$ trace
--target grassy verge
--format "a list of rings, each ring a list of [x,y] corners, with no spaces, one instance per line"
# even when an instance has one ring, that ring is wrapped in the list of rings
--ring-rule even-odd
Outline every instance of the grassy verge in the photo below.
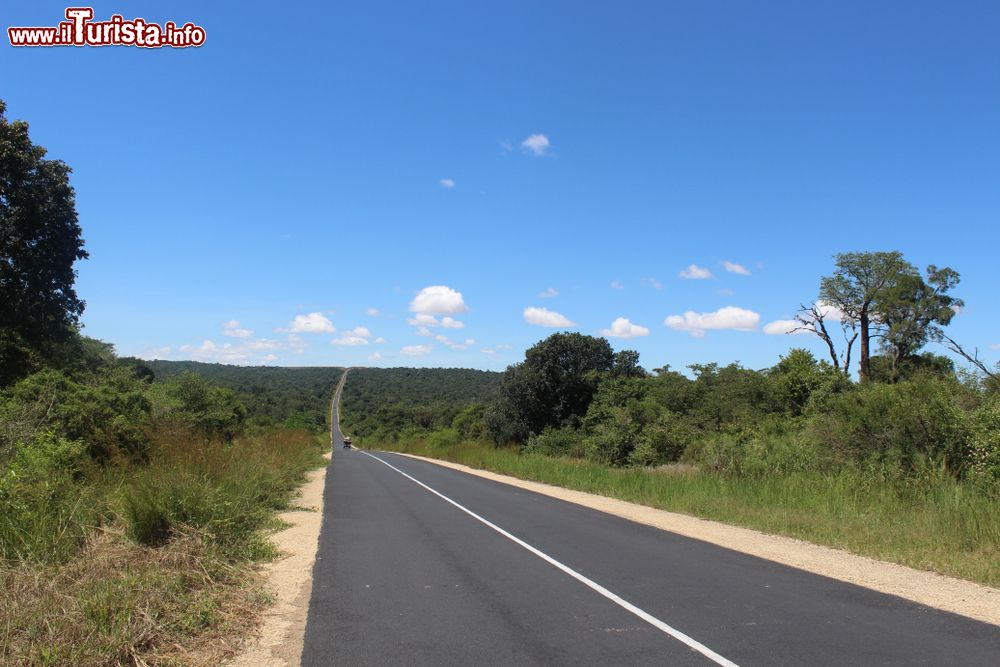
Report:
[[[84,471],[47,486],[26,472],[17,483],[31,487],[9,489],[4,498],[10,520],[0,526],[5,558],[0,565],[0,629],[0,663],[15,665],[216,665],[235,651],[268,599],[254,565],[275,555],[265,534],[276,526],[274,511],[287,508],[306,471],[324,464],[322,439],[305,430],[273,432],[223,445],[179,437],[159,444],[147,465],[95,472]],[[9,491],[33,492],[37,501],[31,508],[16,505],[17,494]],[[60,530],[40,535],[33,531],[40,526],[60,526]]]
[[[532,480],[788,536],[926,570],[930,570],[994,586],[1000,586],[1000,502],[943,474],[907,484],[885,480],[848,469],[835,474],[804,473],[764,477],[725,477],[685,467],[643,468],[612,468],[587,461],[528,454],[471,442],[436,448],[417,438],[401,443],[364,443],[368,446],[443,459],[528,480]]]

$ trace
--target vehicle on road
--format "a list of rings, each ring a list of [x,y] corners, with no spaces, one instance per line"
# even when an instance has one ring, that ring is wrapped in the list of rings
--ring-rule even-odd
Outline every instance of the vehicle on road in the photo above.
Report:
[[[352,448],[352,442],[350,437],[348,436],[344,436],[343,441],[343,447],[348,449]]]

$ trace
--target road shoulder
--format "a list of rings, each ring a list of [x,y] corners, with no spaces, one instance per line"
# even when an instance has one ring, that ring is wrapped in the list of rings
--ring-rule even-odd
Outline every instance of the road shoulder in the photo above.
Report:
[[[431,463],[566,501],[629,520],[806,571],[902,598],[931,607],[1000,626],[1000,590],[967,581],[853,554],[843,550],[817,545],[788,537],[772,535],[753,530],[657,509],[620,500],[498,474],[451,462],[395,452],[396,454]]]
[[[300,664],[312,584],[312,579],[324,509],[323,494],[328,466],[309,472],[294,505],[299,508],[278,514],[279,518],[288,523],[289,527],[272,535],[271,539],[281,554],[278,559],[265,565],[263,569],[267,588],[275,597],[274,603],[265,611],[257,636],[248,642],[244,649],[228,663],[228,667],[256,667],[260,665],[287,667]]]

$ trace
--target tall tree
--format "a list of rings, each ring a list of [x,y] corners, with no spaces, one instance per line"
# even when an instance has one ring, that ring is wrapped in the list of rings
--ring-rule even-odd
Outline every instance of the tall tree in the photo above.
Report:
[[[918,275],[905,274],[878,299],[875,306],[883,348],[890,361],[890,381],[897,382],[900,376],[901,364],[912,356],[928,342],[943,340],[943,327],[949,324],[959,308],[964,305],[962,300],[948,294],[960,281],[959,273],[949,268],[929,265],[926,280]]]
[[[30,371],[49,346],[71,337],[85,305],[73,289],[76,276],[74,262],[86,258],[75,206],[75,193],[69,182],[70,168],[62,161],[45,159],[46,149],[31,142],[27,122],[6,120],[6,105],[0,100],[0,387]]]
[[[616,357],[607,340],[577,333],[557,333],[529,348],[525,354],[525,360],[508,368],[501,382],[498,397],[490,407],[483,419],[492,438],[499,443],[524,440],[532,433],[539,433],[547,426],[560,426],[572,423],[586,413],[602,374],[611,373],[615,368]],[[618,366],[623,375],[638,374],[638,356],[619,353]]]
[[[836,255],[836,267],[833,275],[821,278],[820,300],[833,306],[841,311],[846,322],[857,326],[860,340],[859,359],[859,378],[863,383],[871,378],[870,363],[871,337],[873,326],[878,324],[876,306],[877,302],[898,286],[900,282],[919,275],[916,268],[904,259],[900,252],[864,252],[844,253]]]

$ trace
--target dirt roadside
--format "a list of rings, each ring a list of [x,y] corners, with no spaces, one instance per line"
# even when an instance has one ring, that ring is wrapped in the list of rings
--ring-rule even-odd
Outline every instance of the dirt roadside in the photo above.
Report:
[[[263,621],[255,638],[251,639],[240,653],[227,663],[227,667],[258,667],[262,665],[282,667],[300,664],[309,602],[312,586],[312,577],[323,513],[323,496],[327,467],[307,473],[307,482],[301,487],[295,506],[301,508],[280,513],[278,517],[292,525],[272,535],[271,539],[282,554],[277,560],[264,566],[263,573],[266,578],[268,590],[275,596],[275,602],[263,613]]]
[[[567,501],[643,524],[849,583],[854,584],[995,625],[1000,625],[1000,590],[963,580],[857,555],[841,550],[817,545],[791,538],[766,534],[753,530],[648,507],[606,497],[493,473],[450,462],[405,454],[400,454]]]

